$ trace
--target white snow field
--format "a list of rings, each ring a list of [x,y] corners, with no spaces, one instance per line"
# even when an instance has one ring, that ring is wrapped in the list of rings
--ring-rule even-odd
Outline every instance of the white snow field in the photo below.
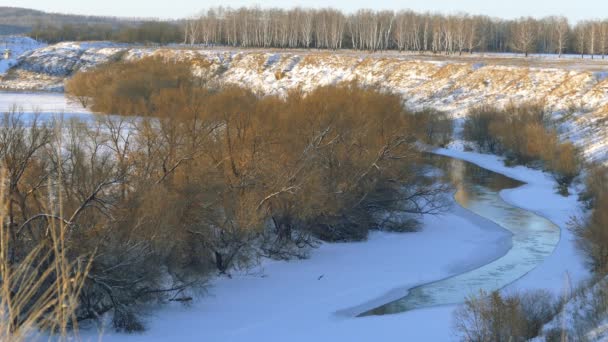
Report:
[[[460,273],[488,262],[505,253],[510,246],[510,239],[503,229],[457,206],[442,216],[425,218],[423,230],[417,233],[372,233],[369,241],[357,243],[324,244],[306,260],[283,262],[265,260],[260,267],[245,274],[234,274],[233,278],[220,278],[213,280],[207,294],[189,306],[173,305],[156,310],[147,319],[147,331],[141,334],[128,335],[105,331],[102,340],[112,342],[161,341],[449,341],[456,339],[451,329],[453,306],[440,306],[391,315],[356,318],[343,313],[361,303],[373,307],[403,296],[410,287]],[[501,196],[509,203],[545,216],[562,228],[561,239],[555,251],[538,267],[504,290],[547,288],[561,294],[566,271],[574,283],[589,276],[583,266],[582,258],[574,247],[571,234],[566,228],[568,219],[579,212],[576,196],[565,197],[555,194],[554,182],[549,174],[523,167],[505,167],[501,159],[495,156],[441,148],[437,153],[465,160],[527,183],[519,188],[502,191]],[[86,331],[83,337],[87,340],[96,340],[96,332]]]
[[[25,53],[29,51],[34,50],[46,46],[46,45],[28,37],[14,36],[0,36],[0,57],[3,57],[4,53],[6,49],[10,50],[11,54],[9,59],[0,58],[0,75],[5,74],[9,68],[13,67],[16,63],[18,58]]]
[[[14,110],[19,113],[23,113],[25,120],[31,118],[34,113],[39,113],[42,118],[48,119],[52,117],[67,119],[73,118],[86,119],[92,118],[91,112],[79,104],[67,100],[63,93],[28,92],[6,92],[0,91],[0,113],[5,113]]]

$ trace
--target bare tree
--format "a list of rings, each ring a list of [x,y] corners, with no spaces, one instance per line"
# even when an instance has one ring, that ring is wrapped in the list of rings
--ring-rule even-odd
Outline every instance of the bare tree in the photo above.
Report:
[[[558,57],[561,57],[566,47],[568,39],[568,34],[570,29],[567,18],[563,17],[553,17],[552,20],[553,30],[556,49],[557,49]]]
[[[533,50],[534,44],[536,43],[537,29],[536,21],[532,18],[528,17],[529,18],[522,18],[513,23],[513,35],[511,43],[514,50],[524,53],[525,57],[528,57],[529,53]]]
[[[605,20],[600,23],[598,38],[599,40],[599,47],[602,58],[603,60],[608,52],[608,20]]]
[[[587,33],[585,27],[586,23],[580,23],[575,27],[576,45],[576,51],[581,54],[581,58],[584,58],[584,55],[586,51],[587,42],[586,41],[587,37]]]

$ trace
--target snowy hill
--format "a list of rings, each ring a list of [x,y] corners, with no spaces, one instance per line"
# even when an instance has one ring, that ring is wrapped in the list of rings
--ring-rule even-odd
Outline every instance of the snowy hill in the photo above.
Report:
[[[176,60],[190,60],[197,73],[210,75],[222,82],[248,87],[261,94],[284,94],[292,88],[307,91],[319,86],[354,80],[370,85],[376,85],[402,94],[407,105],[414,108],[431,107],[450,112],[456,117],[462,117],[470,107],[486,103],[496,105],[542,100],[562,125],[564,138],[571,138],[584,148],[589,159],[608,160],[608,132],[606,125],[608,114],[608,62],[596,61],[589,65],[578,61],[556,61],[536,59],[486,57],[472,58],[411,56],[394,53],[368,55],[359,53],[300,51],[270,53],[256,50],[218,50],[182,48],[148,48],[132,47],[111,43],[97,42],[93,43],[62,43],[38,49],[24,54],[9,74],[2,79],[1,86],[5,88],[18,89],[61,90],[64,79],[76,71],[87,69],[106,62],[119,59],[132,60],[153,55]]]
[[[7,71],[17,63],[17,59],[25,53],[29,51],[37,49],[46,45],[41,43],[28,37],[16,36],[0,36],[0,76],[4,75]],[[9,49],[11,52],[10,58],[4,60],[3,55],[6,49]]]

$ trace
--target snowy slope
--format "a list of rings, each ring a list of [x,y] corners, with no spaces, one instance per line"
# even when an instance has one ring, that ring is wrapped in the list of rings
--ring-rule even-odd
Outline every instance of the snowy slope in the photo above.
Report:
[[[41,90],[62,91],[64,79],[79,70],[85,70],[93,66],[108,62],[117,54],[124,50],[126,45],[109,42],[64,42],[49,46],[45,46],[34,50],[22,48],[26,51],[20,55],[13,63],[9,73],[0,80],[0,88],[16,90]]]
[[[61,90],[66,77],[78,70],[84,70],[115,59],[135,60],[147,56],[163,56],[168,59],[192,61],[196,73],[210,75],[222,82],[248,87],[261,94],[284,94],[291,89],[311,90],[316,87],[354,79],[366,85],[376,85],[401,94],[406,104],[413,108],[432,107],[450,112],[456,117],[462,117],[471,106],[485,104],[502,105],[532,101],[541,101],[561,120],[564,139],[571,139],[583,147],[588,159],[608,160],[608,62],[595,61],[592,67],[582,62],[564,61],[556,67],[538,67],[552,63],[536,63],[520,58],[509,64],[507,57],[475,58],[432,60],[394,53],[385,55],[319,52],[272,52],[173,48],[140,48],[105,42],[77,43],[66,42],[42,48],[22,56],[12,71],[12,76],[4,78],[0,84],[6,88],[23,89]]]
[[[29,51],[37,49],[46,45],[41,43],[40,43],[28,37],[14,36],[0,36],[0,76],[5,74],[9,68],[13,67],[17,62],[18,58],[25,53]],[[11,49],[11,58],[7,59],[4,59],[3,56],[5,49]]]

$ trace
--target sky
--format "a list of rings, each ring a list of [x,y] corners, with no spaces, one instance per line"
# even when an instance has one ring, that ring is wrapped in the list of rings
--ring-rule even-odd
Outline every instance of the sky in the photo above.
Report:
[[[574,21],[599,17],[608,17],[608,0],[602,0],[455,0],[300,0],[267,0],[263,1],[255,0],[175,0],[171,1],[163,0],[0,0],[0,6],[6,6],[32,8],[46,11],[79,14],[159,18],[166,19],[187,17],[195,14],[203,9],[220,5],[234,7],[258,5],[262,7],[281,7],[288,8],[297,6],[306,7],[333,7],[349,12],[362,8],[385,9],[412,9],[418,11],[436,11],[444,13],[465,12],[475,14],[484,14],[504,18],[514,18],[522,16],[529,16],[540,17],[550,15],[563,15]]]

